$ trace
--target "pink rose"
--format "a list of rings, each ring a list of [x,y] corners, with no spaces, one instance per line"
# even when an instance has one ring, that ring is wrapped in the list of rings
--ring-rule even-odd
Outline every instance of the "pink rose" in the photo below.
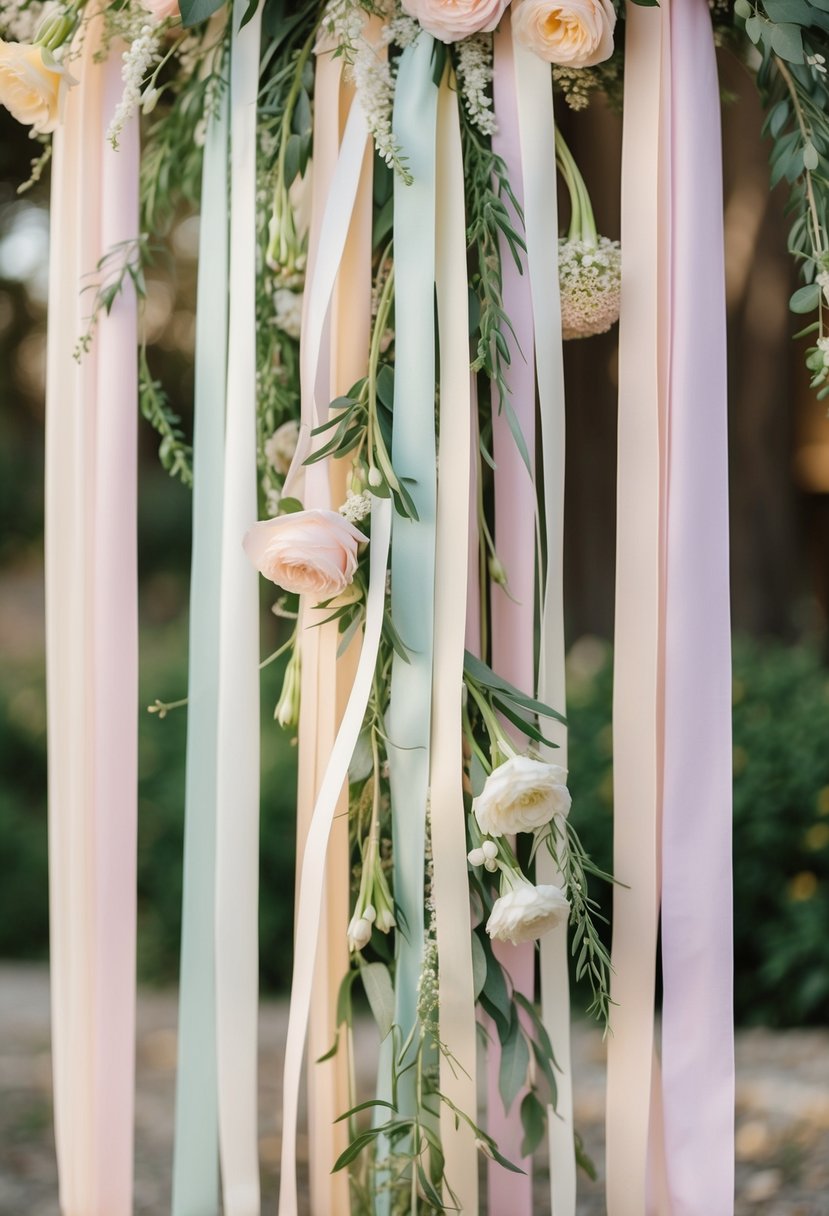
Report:
[[[318,602],[330,599],[340,594],[352,581],[357,565],[358,546],[369,539],[338,513],[330,510],[311,509],[256,523],[247,533],[243,543],[246,554],[263,576],[289,591],[308,595]]]
[[[439,40],[446,43],[459,41],[475,33],[493,31],[511,0],[402,0],[403,9],[419,21],[422,28]]]
[[[54,131],[61,119],[66,93],[75,82],[64,68],[45,47],[26,43],[10,43],[0,40],[0,104],[4,105],[18,122],[31,126],[36,133],[46,134]]]
[[[164,20],[180,16],[179,0],[140,0],[142,7],[153,16],[156,22],[160,23]]]
[[[571,68],[581,68],[595,65],[608,59],[613,52],[616,15],[611,0],[521,0],[512,9],[512,30],[517,42],[550,63]]]

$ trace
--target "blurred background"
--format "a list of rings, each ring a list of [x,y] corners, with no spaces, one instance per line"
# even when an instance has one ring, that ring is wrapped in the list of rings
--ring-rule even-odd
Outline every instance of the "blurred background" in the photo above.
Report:
[[[767,150],[760,138],[761,114],[750,77],[727,55],[723,61],[726,260],[729,326],[732,583],[734,639],[734,746],[736,1005],[740,1024],[773,1027],[829,1025],[829,420],[826,407],[812,396],[787,301],[797,282],[786,248],[785,193],[768,191]],[[43,416],[48,232],[48,180],[18,197],[34,149],[25,130],[0,114],[0,959],[43,960],[48,954],[43,587]],[[190,494],[158,466],[156,437],[142,420],[140,477],[141,667],[139,878],[139,968],[141,981],[155,986],[176,980],[178,961],[186,710],[161,719],[142,710],[155,701],[186,697]],[[571,785],[578,828],[600,865],[610,866],[612,783],[610,712],[615,510],[616,334],[567,345],[568,470],[566,603],[568,608]],[[293,747],[271,718],[283,671],[277,663],[263,673],[261,964],[264,990],[283,991],[289,977],[293,871]],[[197,219],[181,214],[170,227],[169,256],[150,272],[147,308],[150,364],[190,431]],[[583,115],[565,115],[566,132],[590,187],[601,231],[618,237],[618,180],[621,122],[598,103]],[[273,649],[277,623],[264,612],[262,655]]]

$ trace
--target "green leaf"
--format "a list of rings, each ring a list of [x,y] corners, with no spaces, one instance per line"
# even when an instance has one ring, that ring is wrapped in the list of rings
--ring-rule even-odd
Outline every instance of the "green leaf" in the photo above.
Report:
[[[212,14],[224,6],[224,0],[180,0],[180,10],[182,18],[182,22],[185,27],[190,27],[208,19]]]
[[[380,1031],[381,1040],[386,1038],[392,1028],[394,1017],[394,990],[388,969],[383,963],[375,962],[361,966],[360,974],[365,992],[373,1015]]]
[[[499,1073],[499,1090],[506,1111],[508,1112],[519,1092],[526,1083],[530,1057],[526,1039],[517,1017],[513,1021],[507,1040],[502,1043]]]
[[[394,369],[388,364],[383,364],[379,369],[377,376],[376,389],[378,398],[385,408],[393,413],[394,403]]]
[[[789,307],[792,312],[799,314],[809,313],[818,307],[820,301],[821,289],[817,283],[812,283],[797,289],[790,298]]]
[[[734,11],[738,16],[744,19],[748,19],[752,15],[753,11],[752,5],[748,3],[748,0],[735,0]]]
[[[534,1092],[530,1091],[525,1096],[521,1104],[520,1113],[524,1136],[521,1146],[521,1155],[525,1157],[531,1155],[540,1144],[546,1128],[546,1110]]]
[[[357,1136],[349,1145],[338,1158],[330,1172],[335,1173],[347,1166],[380,1134],[382,1129],[369,1129]]]
[[[339,1031],[338,1031],[333,1044],[331,1048],[317,1059],[315,1062],[319,1064],[327,1061],[333,1058],[337,1054],[339,1042]]]
[[[341,982],[337,998],[336,1013],[336,1024],[338,1028],[341,1024],[353,1025],[353,1015],[351,989],[359,974],[357,970],[352,969],[348,971]]]
[[[819,156],[816,148],[812,142],[809,142],[804,145],[803,152],[803,160],[804,168],[809,171],[813,171],[817,169],[819,164]]]
[[[474,997],[476,1002],[485,985],[488,970],[485,951],[478,936],[474,931],[471,936]]]
[[[804,57],[801,28],[793,24],[783,23],[772,26],[770,38],[772,49],[782,58],[792,63],[799,64],[803,63]]]
[[[289,188],[300,172],[302,149],[302,139],[298,134],[294,133],[289,136],[286,147],[284,166],[284,185]]]
[[[341,1122],[354,1116],[364,1110],[380,1107],[386,1108],[397,1114],[397,1108],[390,1102],[380,1099],[369,1099],[354,1106],[336,1118],[334,1122]]]
[[[501,965],[493,954],[490,941],[479,937],[487,962],[487,973],[485,985],[480,995],[481,1002],[486,1006],[486,1010],[495,1021],[501,1042],[508,1036],[513,1018],[513,1009],[506,986]]]
[[[811,25],[812,13],[810,5],[806,0],[763,0],[763,5],[770,19],[777,23],[794,23],[807,26]]]
[[[300,137],[312,129],[312,115],[310,98],[306,90],[301,88],[298,96],[292,117],[291,130]]]
[[[762,33],[763,27],[762,19],[756,16],[752,16],[746,20],[746,32],[751,41],[756,45],[759,41]]]

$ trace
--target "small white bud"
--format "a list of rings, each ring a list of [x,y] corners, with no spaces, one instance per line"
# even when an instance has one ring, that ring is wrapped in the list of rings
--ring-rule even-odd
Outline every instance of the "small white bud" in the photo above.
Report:
[[[490,840],[483,841],[482,850],[485,856],[488,860],[492,860],[496,858],[498,854],[498,846],[494,841]]]
[[[369,942],[371,938],[372,928],[370,923],[363,918],[359,918],[354,917],[349,924],[347,934],[349,946],[353,951],[361,951]]]
[[[474,848],[467,854],[468,863],[474,867],[478,867],[485,863],[486,856],[482,848]]]
[[[371,905],[367,905],[363,913],[363,918],[371,924],[373,924],[377,918],[377,914],[375,908]]]
[[[493,859],[487,858],[484,864],[485,868],[488,872],[493,873],[497,871],[499,867],[497,861]]]
[[[377,467],[372,465],[369,470],[368,477],[368,483],[372,488],[377,488],[383,485],[383,477],[380,471]]]

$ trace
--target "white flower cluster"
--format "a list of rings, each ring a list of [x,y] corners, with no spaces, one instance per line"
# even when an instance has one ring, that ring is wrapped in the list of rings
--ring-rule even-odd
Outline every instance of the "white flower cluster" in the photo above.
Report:
[[[117,148],[119,136],[129,118],[134,114],[142,100],[142,88],[150,66],[159,53],[160,39],[159,32],[147,23],[140,27],[137,35],[123,55],[122,79],[124,84],[124,91],[106,133],[106,137],[113,146]]]
[[[276,430],[264,444],[264,455],[271,467],[279,474],[286,475],[290,468],[296,450],[300,430],[298,420],[290,419],[279,426]]]
[[[621,252],[619,243],[603,236],[594,241],[561,239],[559,243],[559,274],[561,295],[562,331],[564,339],[579,338],[606,332],[618,318],[620,305],[621,273]]]
[[[59,7],[57,3],[40,3],[36,0],[32,3],[28,3],[24,0],[9,0],[0,7],[0,34],[6,41],[25,43],[33,42],[38,29],[45,18],[57,12]]]
[[[282,287],[276,289],[273,295],[274,315],[274,323],[276,328],[294,340],[299,340],[301,330],[303,295],[288,288]]]
[[[371,496],[367,493],[355,493],[349,489],[345,503],[340,506],[339,512],[349,523],[358,524],[370,514],[372,506]]]
[[[489,136],[495,133],[497,126],[492,108],[492,100],[489,90],[493,77],[493,39],[491,34],[476,34],[457,43],[456,48],[458,53],[457,72],[462,95],[471,123],[484,135]]]
[[[829,369],[829,337],[819,337],[817,340],[817,346],[823,357],[823,367]]]

